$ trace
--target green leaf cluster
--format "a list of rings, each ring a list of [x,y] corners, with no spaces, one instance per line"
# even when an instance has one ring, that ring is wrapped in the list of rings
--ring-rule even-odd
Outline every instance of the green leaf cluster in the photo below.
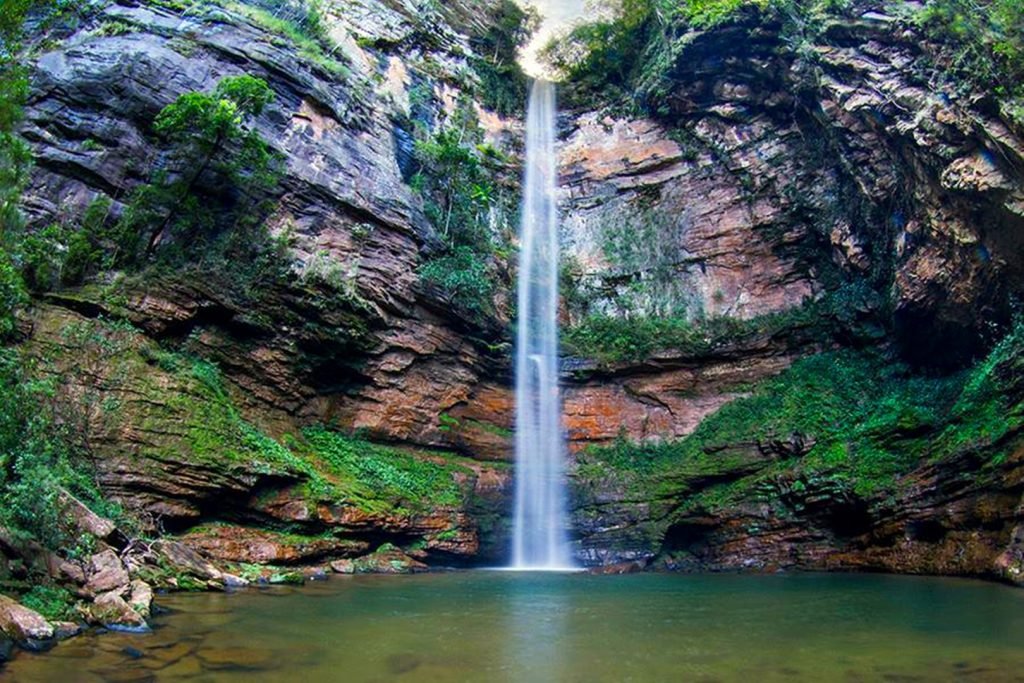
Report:
[[[484,106],[502,116],[522,115],[525,109],[528,79],[517,61],[519,51],[539,25],[539,15],[535,9],[529,6],[525,9],[513,0],[500,0],[492,10],[487,22],[487,28],[482,35],[472,40],[476,57],[471,60],[471,65],[480,81],[479,95]]]
[[[992,89],[998,96],[1024,98],[1024,5],[1018,0],[932,0],[910,17],[932,38],[945,46],[950,74],[961,81]]]
[[[0,523],[25,538],[35,540],[52,550],[65,549],[77,540],[68,534],[61,497],[61,491],[67,491],[101,514],[117,514],[117,510],[106,503],[94,479],[94,472],[87,447],[80,433],[76,431],[76,421],[56,398],[56,381],[52,379],[37,379],[31,371],[31,361],[16,349],[0,349]]]
[[[404,451],[331,431],[321,427],[313,427],[302,432],[318,459],[326,464],[330,473],[341,480],[340,487],[365,500],[385,502],[388,506],[418,511],[435,510],[440,506],[459,506],[463,501],[466,494],[456,475],[469,475],[471,471],[442,454],[431,457],[426,454],[413,455]],[[355,484],[355,488],[346,487],[345,481]]]
[[[496,288],[496,276],[493,262],[494,242],[491,225],[493,213],[502,208],[495,180],[496,167],[504,161],[496,150],[483,142],[478,120],[468,102],[462,102],[453,120],[432,135],[422,131],[414,149],[421,170],[411,179],[411,185],[424,199],[424,210],[443,243],[442,249],[422,264],[418,273],[424,281],[441,289],[452,303],[472,315],[486,314],[493,309],[493,299]]]

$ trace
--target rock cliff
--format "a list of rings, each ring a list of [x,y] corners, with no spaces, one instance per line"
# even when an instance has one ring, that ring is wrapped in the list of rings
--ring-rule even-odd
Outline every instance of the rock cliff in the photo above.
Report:
[[[671,317],[693,326],[692,344],[664,343],[616,357],[574,351],[564,362],[566,423],[573,458],[574,522],[580,557],[590,565],[637,559],[674,569],[854,568],[1020,578],[1024,468],[1015,421],[998,436],[928,455],[941,430],[885,435],[896,442],[913,438],[914,456],[887,486],[861,493],[799,467],[820,435],[798,432],[704,443],[700,466],[670,461],[655,471],[598,456],[601,448],[679,443],[721,410],[807,357],[837,349],[876,350],[922,373],[954,374],[989,352],[992,325],[1006,324],[1023,269],[1018,233],[1024,228],[1024,134],[990,96],[935,85],[927,42],[904,22],[866,11],[835,21],[802,53],[789,48],[772,18],[758,15],[686,37],[657,81],[637,87],[643,115],[613,107],[563,112],[561,166],[566,253],[564,323],[572,331],[597,318]],[[286,167],[267,223],[274,234],[288,237],[288,276],[244,287],[218,271],[195,267],[141,277],[108,273],[93,283],[40,296],[22,321],[22,342],[44,375],[59,378],[61,400],[81,406],[102,489],[138,515],[144,524],[224,562],[305,565],[355,558],[386,542],[435,565],[493,562],[503,558],[509,502],[512,412],[507,301],[498,300],[487,316],[470,315],[419,276],[420,263],[438,249],[439,235],[413,179],[415,129],[439,130],[468,98],[488,143],[501,152],[498,184],[514,194],[522,122],[489,109],[471,67],[487,16],[466,5],[429,13],[410,1],[362,0],[325,3],[335,53],[311,55],[239,3],[202,3],[186,12],[173,3],[123,1],[107,5],[55,41],[38,41],[23,132],[37,160],[23,205],[34,228],[80,215],[99,196],[111,198],[113,214],[166,156],[151,128],[156,113],[184,92],[211,90],[221,77],[246,73],[265,79],[277,97],[255,124]],[[493,257],[507,289],[512,283],[507,248]],[[735,482],[753,482],[733,497],[716,495]]]

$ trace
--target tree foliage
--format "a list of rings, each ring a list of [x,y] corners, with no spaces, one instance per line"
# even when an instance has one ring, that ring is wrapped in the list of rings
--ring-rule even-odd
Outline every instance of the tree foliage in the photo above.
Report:
[[[949,55],[952,73],[965,81],[993,89],[998,95],[1024,97],[1024,4],[1017,0],[932,0],[912,18],[933,38],[945,45]]]
[[[803,41],[809,28],[821,27],[823,18],[842,15],[852,6],[849,0],[606,0],[598,20],[580,25],[548,44],[542,55],[579,92],[605,91],[613,97],[628,92],[641,76],[670,63],[671,46],[692,30],[706,30],[748,16],[752,12],[771,12],[781,19],[786,40],[795,45]],[[994,89],[998,95],[1021,97],[1024,86],[1024,4],[1017,0],[929,0],[922,8],[894,5],[890,8],[925,29],[947,54],[954,77],[977,86]]]
[[[265,141],[250,125],[251,118],[259,115],[275,97],[264,80],[247,75],[223,78],[212,93],[187,92],[162,110],[155,120],[154,129],[174,145],[172,153],[184,169],[180,178],[170,182],[158,182],[157,191],[137,196],[147,203],[166,201],[164,218],[152,228],[147,252],[151,253],[165,232],[189,238],[199,228],[209,227],[208,219],[195,192],[198,183],[209,170],[235,186],[248,198],[273,186],[277,179],[271,151]],[[143,214],[130,217],[146,221],[151,217]]]
[[[73,432],[74,422],[61,413],[55,400],[55,382],[51,379],[37,379],[26,368],[26,358],[15,349],[0,349],[0,524],[55,550],[75,540],[67,536],[62,517],[62,492],[66,491],[101,512],[109,512],[91,474],[92,468],[88,453]]]
[[[99,195],[80,216],[66,217],[18,238],[17,264],[29,289],[39,293],[61,286],[80,284],[89,277],[112,268],[141,269],[155,263],[178,264],[199,260],[223,266],[259,262],[268,252],[279,253],[261,225],[270,205],[268,199],[279,178],[278,158],[251,124],[273,100],[274,94],[263,80],[246,75],[223,78],[211,93],[187,92],[163,109],[155,119],[154,130],[167,144],[166,167],[156,167],[149,182],[131,190],[117,215],[112,200]],[[16,301],[19,297],[16,279],[3,276],[6,271],[0,267],[0,296]]]
[[[495,168],[503,162],[500,153],[484,141],[477,117],[467,102],[463,102],[452,117],[433,135],[423,130],[414,150],[420,169],[410,183],[423,196],[425,212],[443,242],[442,250],[422,265],[419,276],[444,291],[452,302],[475,316],[490,311],[496,284],[493,264],[494,238],[492,223],[494,216],[501,208],[498,188],[494,182]]]
[[[540,17],[533,7],[523,8],[513,0],[503,0],[496,5],[488,22],[488,29],[472,42],[477,56],[471,63],[480,81],[480,96],[484,105],[502,116],[521,114],[524,110],[527,94],[527,78],[518,62],[518,52],[539,25]]]

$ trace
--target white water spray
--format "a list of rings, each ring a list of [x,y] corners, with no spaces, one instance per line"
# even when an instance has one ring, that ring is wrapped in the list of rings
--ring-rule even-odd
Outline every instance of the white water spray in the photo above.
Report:
[[[520,240],[517,343],[516,348],[516,466],[513,569],[556,570],[572,568],[567,534],[566,489],[564,474],[565,446],[562,431],[562,410],[558,384],[558,220],[556,202],[555,116],[556,110],[555,87],[550,83],[538,79],[531,91],[526,131],[526,164]]]

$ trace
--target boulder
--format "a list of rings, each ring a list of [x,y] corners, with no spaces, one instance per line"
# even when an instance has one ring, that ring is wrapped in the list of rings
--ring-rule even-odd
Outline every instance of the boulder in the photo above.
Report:
[[[144,618],[148,618],[151,613],[153,594],[152,588],[146,582],[136,579],[131,582],[128,603],[131,608]]]
[[[88,578],[85,588],[89,593],[96,594],[105,593],[116,590],[122,590],[130,581],[129,575],[124,565],[116,553],[108,549],[95,554],[91,558],[88,573]]]
[[[595,575],[618,575],[638,573],[644,570],[646,563],[642,561],[627,561],[588,569],[587,573]]]
[[[348,559],[342,559],[330,563],[330,567],[335,573],[344,574],[352,574],[356,573],[354,560]]]
[[[89,607],[87,617],[92,623],[101,625],[112,630],[139,632],[149,630],[145,619],[114,590],[99,596]]]
[[[331,563],[331,569],[337,573],[348,574],[409,574],[429,571],[429,566],[414,559],[393,544],[388,543],[381,546],[372,554],[353,560],[342,560]]]
[[[222,575],[222,580],[225,588],[242,588],[250,585],[249,581],[241,577],[232,574],[224,573]]]
[[[43,616],[8,597],[0,595],[0,630],[20,646],[35,650],[44,648],[54,640],[54,628]]]
[[[70,530],[79,534],[87,534],[105,542],[117,549],[122,549],[127,545],[128,537],[118,530],[116,525],[112,520],[99,516],[67,491],[62,490],[59,495],[59,503],[64,514],[63,518],[72,529]]]
[[[53,623],[54,631],[54,637],[58,640],[64,640],[78,635],[83,632],[84,628],[82,624],[74,622],[61,621]]]
[[[162,540],[153,544],[152,548],[165,562],[179,571],[190,574],[200,579],[216,581],[222,580],[223,575],[203,554],[183,543],[176,541]]]

